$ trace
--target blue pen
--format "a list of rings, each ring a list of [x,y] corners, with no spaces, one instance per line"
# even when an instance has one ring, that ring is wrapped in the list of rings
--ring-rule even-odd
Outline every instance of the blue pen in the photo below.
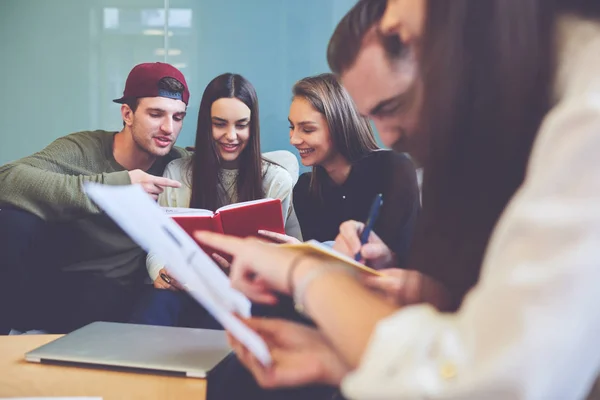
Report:
[[[368,218],[365,224],[365,226],[360,235],[361,247],[368,242],[368,239],[379,214],[379,211],[383,203],[383,197],[381,193],[376,195],[369,212]],[[360,250],[355,256],[355,260],[358,261],[361,259],[361,255]]]

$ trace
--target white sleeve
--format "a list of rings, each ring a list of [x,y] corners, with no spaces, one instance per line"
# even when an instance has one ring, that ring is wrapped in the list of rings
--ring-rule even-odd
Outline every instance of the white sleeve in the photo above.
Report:
[[[153,283],[158,277],[160,270],[164,267],[163,263],[157,258],[156,254],[150,252],[147,256],[146,263],[148,274]]]
[[[190,172],[187,166],[189,166],[189,157],[174,160],[168,164],[164,171],[163,176],[180,182],[183,185],[179,188],[175,188],[165,187],[164,191],[159,195],[158,204],[163,207],[189,207],[190,203],[191,191],[187,177]],[[158,259],[154,253],[150,252],[147,256],[146,263],[147,271],[153,283],[158,278],[160,269],[164,268],[164,264]]]
[[[283,217],[285,222],[285,231],[287,235],[294,237],[302,241],[302,236],[299,223],[293,208],[293,202],[292,198],[293,190],[293,181],[291,175],[283,168],[271,164],[264,179],[265,193],[267,198],[277,198],[281,200]]]
[[[408,307],[378,324],[358,368],[346,377],[342,385],[344,394],[351,399],[573,399],[585,397],[600,371],[600,313],[597,305],[600,277],[600,102],[591,98],[559,104],[546,118],[536,141],[524,183],[507,207],[495,230],[485,257],[481,279],[456,314],[443,315],[428,306]]]
[[[182,184],[180,188],[165,187],[163,192],[158,196],[158,204],[163,207],[182,207],[186,208],[190,206],[191,192],[191,188],[190,179],[191,175],[189,157],[174,160],[168,164],[163,173],[163,177],[178,181]]]

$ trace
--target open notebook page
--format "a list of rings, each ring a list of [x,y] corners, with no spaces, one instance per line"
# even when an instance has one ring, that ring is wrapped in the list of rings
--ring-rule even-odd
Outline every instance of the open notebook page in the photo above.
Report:
[[[163,211],[169,215],[184,216],[211,216],[216,214],[209,210],[193,208],[173,207],[162,207]],[[264,203],[273,201],[273,198],[265,198],[261,199],[231,204],[219,208],[216,212],[245,207],[252,205]]]
[[[212,211],[203,209],[186,208],[178,207],[161,207],[164,213],[170,216],[213,216],[214,214]]]
[[[231,209],[239,208],[251,205],[263,203],[273,201],[273,199],[269,198],[265,198],[261,199],[248,201],[230,204],[222,207],[217,210],[217,212],[226,210]]]
[[[139,185],[119,186],[111,186],[85,182],[84,188],[89,197],[100,207],[135,241],[146,251],[152,251],[162,260],[168,261],[169,271],[201,305],[235,337],[242,343],[265,365],[270,364],[271,358],[265,342],[233,314],[236,313],[247,317],[250,313],[250,303],[248,299],[230,286],[229,279],[210,257],[200,249],[193,239],[156,204],[143,190]]]
[[[329,246],[314,240],[309,240],[309,241],[297,244],[283,244],[280,246],[296,249],[317,255],[326,256],[341,261],[349,266],[355,267],[359,271],[365,273],[381,276],[384,274],[372,268],[362,264],[347,256],[346,255],[335,250]]]

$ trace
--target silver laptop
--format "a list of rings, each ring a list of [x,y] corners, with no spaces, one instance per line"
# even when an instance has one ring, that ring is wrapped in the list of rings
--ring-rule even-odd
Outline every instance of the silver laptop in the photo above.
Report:
[[[87,366],[92,367],[104,367],[144,372],[155,372],[200,378],[205,378],[206,374],[231,352],[224,331],[114,323],[104,322],[95,322],[88,325],[25,354],[25,360],[32,362]]]

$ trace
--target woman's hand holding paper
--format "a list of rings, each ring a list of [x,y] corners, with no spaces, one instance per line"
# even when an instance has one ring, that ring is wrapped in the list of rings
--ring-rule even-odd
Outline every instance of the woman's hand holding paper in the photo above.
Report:
[[[255,238],[240,239],[235,237],[206,232],[196,232],[195,238],[206,245],[233,256],[233,261],[230,268],[230,278],[232,286],[243,293],[251,300],[259,303],[274,304],[278,301],[275,292],[291,295],[288,272],[292,261],[298,252],[292,249],[288,249],[263,242]],[[307,260],[313,259],[309,256],[305,256]]]
[[[349,368],[336,352],[323,335],[317,330],[297,323],[276,319],[254,318],[245,321],[249,327],[259,334],[268,345],[272,358],[272,364],[268,367],[264,367],[241,343],[231,336],[229,336],[230,343],[239,359],[250,371],[261,386],[266,388],[289,387],[317,383],[338,386],[345,375],[349,372]]]

